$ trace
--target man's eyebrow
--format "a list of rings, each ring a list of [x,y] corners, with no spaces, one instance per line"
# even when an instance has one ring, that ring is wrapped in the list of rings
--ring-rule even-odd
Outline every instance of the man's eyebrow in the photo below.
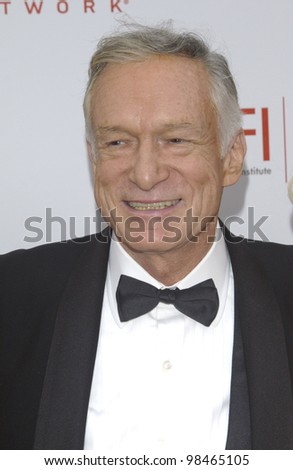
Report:
[[[172,122],[168,123],[163,123],[158,125],[162,130],[183,129],[188,129],[192,128],[194,129],[197,127],[193,124],[195,123],[185,122]],[[122,131],[127,132],[127,130],[119,125],[115,126],[100,125],[95,128],[95,131],[99,133],[113,132],[117,132]]]
[[[166,130],[178,129],[183,128],[195,128],[195,126],[193,123],[187,122],[169,122],[171,123],[162,124],[162,128]]]
[[[98,126],[95,128],[95,132],[98,133],[107,133],[112,132],[123,131],[123,129],[121,127],[117,126],[108,126],[104,125],[106,126]]]

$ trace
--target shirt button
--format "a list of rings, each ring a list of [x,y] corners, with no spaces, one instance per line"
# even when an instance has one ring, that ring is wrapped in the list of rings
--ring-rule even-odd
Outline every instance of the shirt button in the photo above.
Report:
[[[167,360],[163,362],[163,368],[166,370],[168,370],[172,368],[172,365],[170,361],[168,360]]]

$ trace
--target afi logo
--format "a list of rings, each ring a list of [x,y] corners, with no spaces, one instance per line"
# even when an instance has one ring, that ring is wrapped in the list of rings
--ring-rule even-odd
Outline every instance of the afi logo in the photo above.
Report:
[[[244,115],[255,115],[260,112],[261,114],[261,128],[263,148],[263,161],[270,161],[270,155],[269,132],[269,112],[268,108],[261,108],[259,112],[254,108],[243,108],[242,111]],[[244,134],[247,136],[257,136],[257,129],[244,129]]]

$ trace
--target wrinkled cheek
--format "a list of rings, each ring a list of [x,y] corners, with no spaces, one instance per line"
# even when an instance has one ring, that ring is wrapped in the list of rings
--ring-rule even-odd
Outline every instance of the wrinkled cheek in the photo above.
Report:
[[[204,181],[198,182],[195,188],[193,202],[193,208],[196,215],[201,217],[205,217],[213,216],[217,210],[221,193],[221,188],[219,184],[218,178],[214,177],[207,177]]]
[[[97,205],[101,210],[102,208],[104,213],[107,209],[107,204],[108,206],[107,199],[108,199],[110,194],[108,185],[107,184],[105,180],[99,177],[95,179],[94,187],[95,191],[95,197]]]
[[[111,211],[118,209],[118,196],[119,190],[117,186],[118,178],[108,177],[104,177],[96,178],[95,183],[95,195],[96,203],[102,214],[103,215],[108,217],[111,216]]]
[[[207,216],[213,216],[217,214],[222,192],[222,189],[217,180],[215,178],[205,189],[203,195],[203,205]]]

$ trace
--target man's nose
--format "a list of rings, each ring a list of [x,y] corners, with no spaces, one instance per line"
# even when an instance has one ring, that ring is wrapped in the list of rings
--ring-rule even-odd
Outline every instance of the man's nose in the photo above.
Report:
[[[141,189],[146,191],[150,190],[155,186],[169,177],[169,170],[167,161],[162,158],[161,151],[159,143],[148,140],[140,144],[135,154],[132,168],[129,175],[129,179]]]

